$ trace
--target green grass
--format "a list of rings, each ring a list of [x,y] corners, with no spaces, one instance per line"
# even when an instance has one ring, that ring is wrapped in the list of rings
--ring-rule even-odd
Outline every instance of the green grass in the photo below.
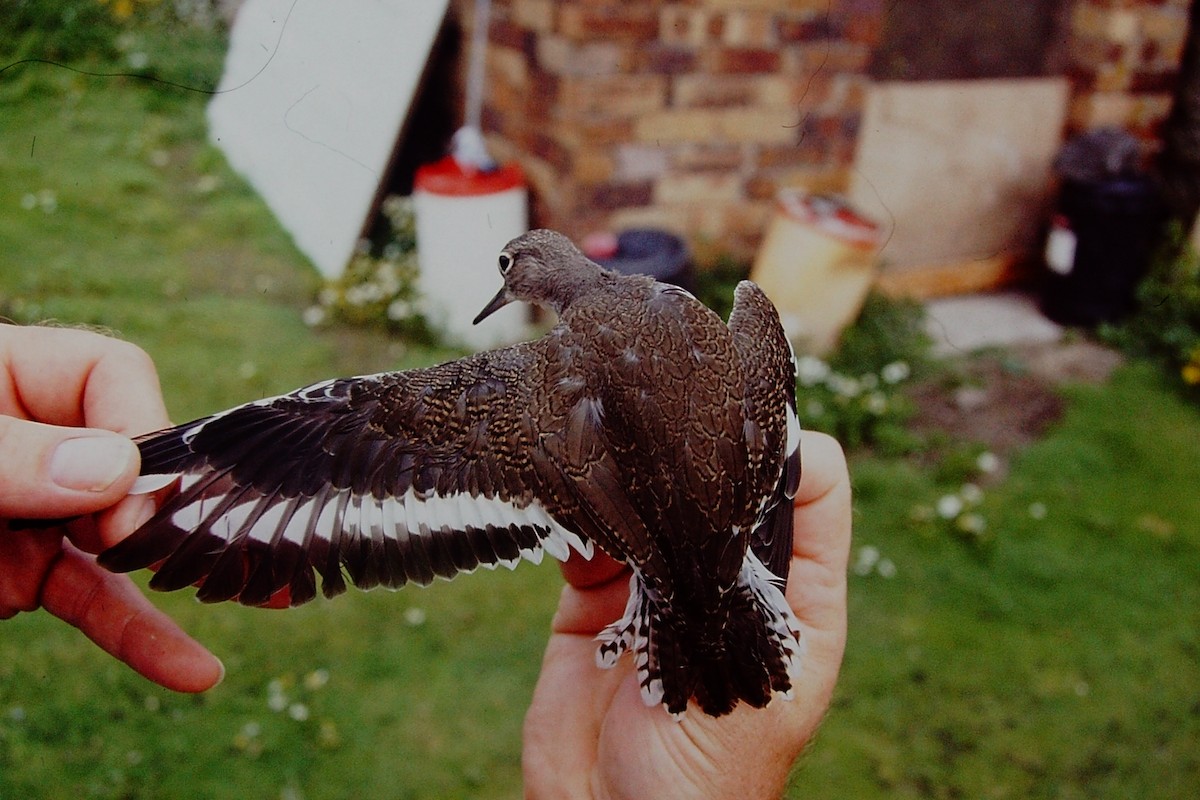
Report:
[[[992,542],[982,549],[913,527],[906,512],[916,503],[936,497],[940,487],[902,462],[856,461],[856,543],[876,546],[898,566],[895,578],[851,576],[851,633],[844,673],[833,711],[795,784],[797,797],[1191,797],[1200,775],[1200,546],[1200,461],[1194,456],[1200,439],[1200,415],[1163,385],[1155,369],[1137,364],[1119,371],[1109,386],[1072,389],[1068,415],[1049,437],[1019,456],[1006,483],[986,496],[983,507],[992,527]],[[1028,512],[1031,503],[1045,504],[1046,518],[1037,521]]]
[[[256,196],[205,140],[204,95],[128,77],[98,78],[43,64],[25,64],[0,75],[0,175],[0,313],[25,321],[46,319],[98,326],[139,343],[158,361],[169,408],[179,420],[215,410],[234,402],[280,391],[337,374],[355,374],[424,363],[447,354],[346,330],[315,337],[302,323],[299,311],[311,301],[320,280]],[[148,54],[154,75],[195,86],[216,85],[223,53],[216,35],[181,28],[168,39],[152,30],[137,33],[137,47]],[[101,61],[81,65],[92,72],[120,71],[126,67]]]
[[[1191,797],[1200,781],[1200,458],[1200,414],[1163,385],[1153,370],[1136,365],[1120,370],[1109,386],[1070,389],[1068,416],[1046,439],[1017,457],[1008,478],[983,499],[992,538],[980,547],[910,521],[910,509],[950,489],[906,460],[855,458],[856,546],[873,545],[897,566],[894,578],[851,575],[851,641],[833,710],[795,775],[790,796],[798,798]],[[152,598],[227,662],[228,679],[202,698],[171,695],[134,675],[46,614],[26,614],[0,624],[0,798],[512,797],[519,795],[520,723],[533,686],[560,578],[550,565],[476,575],[420,591],[354,593],[284,613],[197,604],[183,593]],[[203,98],[127,79],[95,79],[42,67],[0,76],[0,304],[19,317],[98,325],[139,343],[157,359],[170,411],[179,420],[326,377],[425,363],[442,355],[366,332],[308,330],[299,319],[318,280],[264,208],[204,142]],[[219,41],[197,34],[164,42],[141,32],[163,75],[213,81],[220,66]],[[53,191],[54,211],[22,208],[24,197]],[[309,718],[293,720],[286,706],[303,703]],[[328,684],[306,687],[307,680],[324,669]],[[280,691],[288,698],[282,713],[269,705]],[[1045,504],[1045,519],[1030,517],[1031,503]]]

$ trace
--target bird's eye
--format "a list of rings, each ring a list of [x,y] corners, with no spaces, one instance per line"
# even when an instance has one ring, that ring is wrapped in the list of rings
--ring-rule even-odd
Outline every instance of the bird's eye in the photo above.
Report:
[[[502,275],[507,273],[511,268],[513,264],[513,259],[511,255],[507,253],[501,253],[498,260],[499,269]]]

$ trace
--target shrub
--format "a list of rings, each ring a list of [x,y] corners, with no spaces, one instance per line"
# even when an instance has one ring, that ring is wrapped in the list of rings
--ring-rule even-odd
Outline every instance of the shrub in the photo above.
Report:
[[[907,431],[905,424],[913,412],[911,401],[899,390],[911,375],[911,368],[906,361],[896,361],[885,365],[877,372],[859,372],[848,374],[833,369],[829,363],[814,356],[802,356],[798,358],[797,393],[798,414],[802,426],[832,434],[849,450],[870,445],[888,454],[896,455],[911,451],[918,445],[917,438]]]
[[[62,0],[50,4],[40,0],[6,0],[0,11],[0,52],[6,53],[12,61],[31,58],[68,62],[81,60],[91,57],[109,57],[115,54],[115,40],[120,30],[120,25],[107,8],[96,0]]]
[[[1135,311],[1123,324],[1104,326],[1100,332],[1102,337],[1135,355],[1152,359],[1163,365],[1175,383],[1194,399],[1200,402],[1200,256],[1187,240],[1181,227],[1176,224],[1168,234],[1166,242],[1137,290]]]
[[[409,197],[390,196],[382,204],[383,232],[375,243],[364,239],[343,275],[327,282],[318,294],[317,303],[305,311],[305,322],[314,326],[335,322],[380,327],[404,336],[429,341],[433,336],[422,312],[420,295],[417,288],[418,268],[413,206]]]
[[[907,454],[920,448],[921,440],[906,427],[915,410],[911,401],[902,391],[911,377],[927,364],[930,342],[923,328],[924,312],[920,303],[910,300],[895,300],[873,292],[865,303],[856,322],[844,331],[837,349],[827,361],[807,355],[798,359],[798,411],[802,425],[834,435],[848,449],[871,447],[885,455]]]
[[[917,370],[927,364],[931,341],[924,327],[925,314],[923,305],[917,300],[892,298],[877,292],[871,292],[867,297],[856,321],[842,333],[836,350],[830,359],[831,366],[837,370],[849,373],[879,371],[889,364],[903,362]]]

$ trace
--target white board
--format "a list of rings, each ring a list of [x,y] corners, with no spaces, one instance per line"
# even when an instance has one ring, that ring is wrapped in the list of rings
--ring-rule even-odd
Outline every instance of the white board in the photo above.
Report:
[[[235,19],[221,86],[208,107],[211,140],[223,151],[233,167],[255,187],[300,248],[326,277],[339,275],[349,261],[398,139],[449,0],[345,0],[333,4],[317,0],[246,0]]]

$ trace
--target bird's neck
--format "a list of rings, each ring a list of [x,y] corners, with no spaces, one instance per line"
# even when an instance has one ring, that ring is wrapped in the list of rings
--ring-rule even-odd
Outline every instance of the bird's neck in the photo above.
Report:
[[[547,300],[545,304],[560,316],[568,309],[590,295],[612,292],[621,278],[619,274],[603,268],[599,265],[589,261],[586,268],[577,270],[571,275],[569,280],[558,286]]]

